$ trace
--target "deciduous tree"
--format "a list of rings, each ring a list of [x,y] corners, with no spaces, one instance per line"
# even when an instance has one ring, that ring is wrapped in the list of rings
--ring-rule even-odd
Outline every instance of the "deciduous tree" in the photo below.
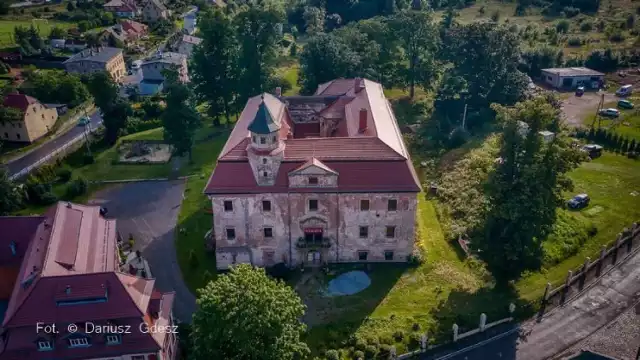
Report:
[[[194,141],[195,131],[201,124],[199,115],[195,109],[195,104],[193,100],[193,95],[189,87],[179,81],[177,71],[173,70],[165,71],[166,97],[166,108],[161,116],[164,130],[164,139],[174,147],[174,153],[178,155],[188,154],[191,161],[192,157],[192,148]]]
[[[248,360],[253,359],[276,359],[283,360],[304,359],[309,353],[309,348],[300,339],[305,330],[305,326],[300,320],[304,313],[305,307],[295,291],[280,280],[273,280],[268,277],[263,269],[253,268],[249,265],[243,264],[232,268],[230,273],[220,276],[198,292],[198,310],[194,313],[192,331],[193,348],[190,354],[195,360],[228,359]]]
[[[8,172],[4,169],[0,168],[0,216],[4,216],[9,215],[14,211],[20,208],[22,204],[23,198],[23,194],[21,191],[13,181],[9,179]]]
[[[225,116],[228,124],[231,120],[230,118],[236,108],[236,100],[243,101],[242,99],[237,99],[239,80],[239,69],[237,65],[239,52],[239,45],[236,39],[236,28],[232,20],[219,9],[203,11],[198,24],[199,31],[203,41],[194,51],[191,64],[191,79],[195,93],[199,100],[204,101],[208,104],[208,113],[214,120],[214,124],[219,125],[221,116]]]
[[[395,14],[392,19],[392,30],[401,43],[404,50],[408,66],[405,72],[405,83],[409,86],[411,99],[415,94],[415,86],[418,84],[429,87],[436,74],[435,54],[437,49],[437,33],[432,21],[431,13],[427,11],[415,10],[404,10]]]
[[[506,108],[496,104],[495,108],[499,119],[504,125],[500,148],[500,162],[490,177],[487,184],[487,194],[490,206],[483,230],[474,236],[472,243],[496,278],[503,280],[517,278],[524,270],[539,268],[542,258],[542,242],[550,233],[556,218],[556,209],[563,203],[562,192],[571,189],[572,184],[566,173],[578,166],[582,155],[559,134],[552,142],[545,143],[538,132],[545,129],[556,129],[559,125],[559,113],[541,97],[517,104],[514,108]],[[528,132],[523,130],[522,123],[528,124]]]
[[[90,92],[93,96],[95,105],[99,108],[102,113],[103,119],[103,124],[105,127],[105,140],[111,144],[115,143],[121,131],[126,125],[128,117],[132,115],[132,110],[129,104],[118,96],[118,88],[108,72],[104,72],[93,73],[88,82],[88,87]]]

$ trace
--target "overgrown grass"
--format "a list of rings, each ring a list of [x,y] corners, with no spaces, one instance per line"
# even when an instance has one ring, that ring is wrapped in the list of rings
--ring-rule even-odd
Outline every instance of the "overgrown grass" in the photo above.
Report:
[[[291,89],[284,92],[283,95],[288,96],[297,95],[300,91],[300,87],[298,83],[300,68],[299,62],[292,62],[280,67],[276,72],[285,79],[291,85]]]
[[[475,327],[480,314],[484,312],[493,320],[506,316],[509,302],[514,300],[513,294],[505,289],[495,289],[488,285],[486,274],[474,261],[462,259],[454,246],[446,241],[436,216],[433,202],[426,200],[421,192],[419,196],[418,215],[418,244],[425,258],[424,264],[412,269],[389,265],[373,265],[369,273],[372,280],[371,286],[359,294],[344,297],[319,299],[313,294],[305,291],[302,296],[311,300],[310,308],[316,314],[321,314],[320,323],[311,328],[307,339],[315,354],[321,354],[325,349],[342,348],[344,358],[352,358],[355,343],[393,343],[401,354],[410,348],[415,348],[420,334],[427,332],[432,340],[445,341],[454,322],[465,328]],[[347,341],[353,335],[356,340]]]
[[[549,268],[576,254],[584,243],[588,241],[589,237],[594,235],[597,230],[591,222],[572,215],[567,210],[559,210],[553,230],[553,233],[547,238],[543,244],[544,257],[543,264],[544,268]]]
[[[614,241],[617,234],[625,227],[640,219],[640,161],[629,159],[623,156],[605,152],[603,156],[590,162],[586,162],[569,174],[575,185],[574,191],[566,196],[579,193],[588,193],[592,200],[588,207],[578,212],[570,212],[572,216],[581,221],[593,224],[597,229],[597,234],[587,239],[578,249],[577,253],[554,266],[548,268],[544,271],[526,276],[519,281],[516,286],[522,299],[533,300],[541,296],[547,282],[557,285],[563,281],[568,271],[579,267],[587,256],[593,259],[597,256],[602,246],[609,244]],[[554,247],[550,244],[548,250]]]
[[[0,48],[16,45],[13,38],[14,28],[17,26],[29,27],[33,24],[39,31],[41,36],[44,38],[48,37],[51,30],[54,26],[60,27],[66,29],[77,26],[75,23],[33,19],[32,21],[24,20],[0,20]]]

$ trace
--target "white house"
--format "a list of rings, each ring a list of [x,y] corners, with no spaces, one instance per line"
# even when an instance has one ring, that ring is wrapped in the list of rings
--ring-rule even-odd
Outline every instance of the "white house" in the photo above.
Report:
[[[554,88],[561,89],[573,89],[583,85],[586,88],[592,88],[597,89],[602,86],[604,79],[604,74],[584,67],[574,67],[570,68],[554,68],[542,69],[541,72],[542,80]]]

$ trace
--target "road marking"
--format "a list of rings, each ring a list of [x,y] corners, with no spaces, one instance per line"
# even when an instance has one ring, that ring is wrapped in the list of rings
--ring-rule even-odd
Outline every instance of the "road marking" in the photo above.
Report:
[[[470,346],[459,350],[455,352],[436,359],[434,360],[444,360],[449,359],[458,355],[469,351],[485,345],[495,340],[502,338],[520,330],[520,326],[516,326],[515,328],[503,333]]]

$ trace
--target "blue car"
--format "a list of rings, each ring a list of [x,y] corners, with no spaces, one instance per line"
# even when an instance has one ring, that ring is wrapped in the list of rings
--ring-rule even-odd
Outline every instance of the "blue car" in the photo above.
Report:
[[[579,194],[575,196],[567,202],[567,206],[571,209],[579,209],[588,206],[590,199],[588,195],[583,193],[584,194]]]

